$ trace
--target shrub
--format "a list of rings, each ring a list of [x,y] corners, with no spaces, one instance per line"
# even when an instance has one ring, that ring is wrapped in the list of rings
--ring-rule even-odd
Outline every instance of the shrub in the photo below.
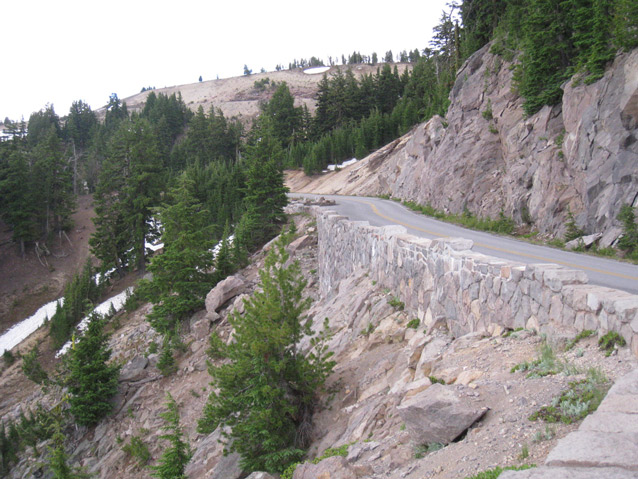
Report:
[[[583,236],[584,231],[577,226],[573,213],[572,214],[571,209],[568,213],[568,220],[566,224],[566,232],[564,237],[564,241],[568,242]]]
[[[546,343],[542,343],[540,350],[540,356],[531,362],[525,361],[514,366],[510,371],[512,373],[519,371],[528,371],[527,378],[537,378],[549,375],[554,375],[566,369],[566,365],[558,360],[552,347]]]
[[[400,311],[403,311],[405,307],[405,303],[401,301],[400,301],[398,297],[394,296],[388,302],[389,305],[394,308]]]
[[[595,411],[605,396],[610,386],[609,381],[600,371],[594,369],[590,369],[587,374],[587,378],[579,381],[570,382],[568,389],[553,399],[550,406],[544,406],[529,417],[530,421],[541,420],[550,423],[562,422],[566,424],[570,424],[583,418],[592,412]]]
[[[567,351],[572,349],[580,340],[593,336],[596,332],[592,330],[583,330],[575,336],[572,340],[567,343],[565,350]]]
[[[507,467],[503,468],[499,467],[486,471],[481,472],[475,475],[466,477],[465,479],[495,479],[499,477],[501,473],[508,470],[512,470],[516,471],[525,470],[535,467],[535,465],[525,465],[517,467]]]
[[[9,350],[5,350],[3,353],[2,357],[4,362],[7,367],[10,366],[14,363],[16,359],[12,352]]]
[[[418,318],[414,318],[407,323],[407,328],[417,329],[418,328],[420,324],[420,320]]]
[[[616,332],[615,331],[611,331],[600,337],[598,342],[599,348],[605,352],[606,356],[610,356],[613,351],[619,347],[625,347],[626,343],[625,339]]]
[[[136,459],[139,467],[145,466],[151,458],[151,454],[150,453],[147,445],[137,436],[133,436],[128,444],[126,444],[121,448],[126,454]]]

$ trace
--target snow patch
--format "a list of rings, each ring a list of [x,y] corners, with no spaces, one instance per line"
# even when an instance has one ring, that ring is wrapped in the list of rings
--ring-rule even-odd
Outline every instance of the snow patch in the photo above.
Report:
[[[304,70],[305,75],[306,74],[318,74],[327,72],[332,67],[320,66],[322,67],[317,67],[311,68]]]
[[[336,165],[335,164],[331,164],[327,166],[327,170],[323,170],[325,171],[323,172],[334,171],[338,168],[340,169],[351,165],[357,162],[358,161],[355,157],[351,159],[346,161],[340,164]]]
[[[130,287],[120,293],[110,298],[94,308],[93,312],[98,313],[103,316],[108,314],[111,310],[111,304],[116,312],[121,310],[124,306],[128,295],[132,294],[134,287]],[[90,319],[90,315],[88,315],[80,322],[76,328],[78,332],[82,332],[86,330]],[[56,354],[56,358],[58,358],[65,354],[71,346],[72,342],[68,340]]]
[[[31,316],[16,324],[0,336],[0,354],[7,350],[10,350],[21,342],[38,329],[44,322],[55,314],[58,302],[62,305],[64,298],[52,301],[42,306]]]

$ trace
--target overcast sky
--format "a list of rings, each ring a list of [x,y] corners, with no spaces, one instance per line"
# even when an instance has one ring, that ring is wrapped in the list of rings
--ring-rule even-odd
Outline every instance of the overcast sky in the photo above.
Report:
[[[111,0],[107,2],[64,0],[22,0],[3,2],[0,12],[0,30],[2,37],[0,60],[0,121],[6,117],[17,120],[52,103],[60,117],[67,114],[72,101],[82,99],[96,109],[104,105],[113,91],[122,99],[139,92],[145,86],[163,87],[196,82],[200,75],[206,80],[242,75],[244,63],[256,73],[263,67],[270,72],[279,63],[287,67],[291,60],[316,56],[325,60],[355,51],[369,55],[376,51],[381,59],[387,50],[398,51],[425,48],[445,6],[446,0],[407,0],[379,1],[325,0],[321,3],[298,0],[229,0],[205,1],[195,0],[165,1]]]

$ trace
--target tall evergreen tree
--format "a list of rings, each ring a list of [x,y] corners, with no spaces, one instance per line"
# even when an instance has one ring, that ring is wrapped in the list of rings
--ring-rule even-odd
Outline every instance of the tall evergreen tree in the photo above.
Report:
[[[108,348],[108,338],[104,331],[104,322],[99,315],[93,314],[84,333],[71,349],[68,354],[68,386],[70,411],[80,425],[93,426],[111,411],[112,406],[110,399],[117,391],[120,366],[108,363],[112,352]]]
[[[35,161],[33,169],[33,178],[35,190],[34,200],[37,205],[43,234],[47,235],[52,232],[60,232],[70,227],[70,218],[75,206],[75,200],[72,189],[72,169],[63,158],[60,141],[54,125],[50,125],[47,134],[43,133],[34,151]]]
[[[24,256],[26,249],[26,243],[34,240],[39,236],[35,220],[36,212],[33,195],[33,191],[30,187],[29,167],[22,152],[15,150],[9,153],[5,171],[0,180],[0,206],[3,218],[12,229],[12,238],[19,246],[20,254]]]
[[[145,119],[137,119],[123,122],[112,139],[109,149],[109,154],[104,163],[96,195],[96,231],[90,241],[93,254],[101,260],[103,269],[116,268],[122,275],[128,262],[137,267],[138,271],[144,271],[146,258],[146,240],[154,237],[156,232],[152,221],[152,208],[158,204],[163,181],[162,172],[162,162],[153,128]]]
[[[152,326],[158,331],[164,334],[170,334],[175,329],[175,324],[192,312],[203,306],[205,297],[214,284],[214,277],[212,273],[213,257],[211,250],[215,243],[212,228],[209,222],[208,213],[193,195],[193,182],[187,175],[181,174],[177,185],[170,193],[172,203],[159,208],[159,215],[163,228],[162,239],[164,243],[164,251],[153,258],[148,270],[153,274],[152,279],[141,288],[155,305],[148,318]]]
[[[233,342],[225,346],[215,335],[211,341],[215,353],[230,360],[221,365],[209,368],[218,392],[211,393],[198,427],[201,432],[210,432],[220,425],[228,442],[228,449],[241,454],[241,466],[247,471],[281,472],[287,465],[300,459],[310,438],[299,427],[310,420],[317,393],[334,365],[321,341],[312,343],[317,347],[306,357],[296,346],[303,336],[312,334],[309,323],[303,321],[303,314],[309,305],[309,299],[303,299],[305,284],[298,262],[290,263],[285,247],[290,240],[290,234],[283,234],[266,258],[264,269],[260,272],[261,290],[245,303],[245,313],[241,316],[236,313],[229,320],[235,331]]]
[[[243,247],[250,250],[274,236],[281,225],[285,217],[283,209],[287,203],[287,189],[284,184],[283,167],[283,151],[279,142],[272,132],[271,126],[265,118],[253,131],[253,140],[247,151],[247,159],[246,182],[244,202],[245,211],[236,230],[236,241]]]

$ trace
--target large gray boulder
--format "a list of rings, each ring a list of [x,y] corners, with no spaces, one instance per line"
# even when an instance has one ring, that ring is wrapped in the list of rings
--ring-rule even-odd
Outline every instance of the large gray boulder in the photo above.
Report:
[[[437,443],[448,444],[459,436],[486,413],[487,408],[478,408],[459,396],[452,387],[435,384],[425,390],[413,396],[404,399],[397,409],[409,432],[412,439],[418,444],[426,444]]]
[[[120,373],[119,380],[121,382],[137,381],[141,379],[147,375],[146,367],[148,366],[149,362],[148,358],[141,356],[137,356],[125,364]]]
[[[236,276],[229,276],[229,277],[221,281],[210,291],[206,297],[205,304],[207,312],[207,317],[210,319],[217,318],[216,312],[220,308],[228,301],[246,290],[246,284],[244,280]]]

